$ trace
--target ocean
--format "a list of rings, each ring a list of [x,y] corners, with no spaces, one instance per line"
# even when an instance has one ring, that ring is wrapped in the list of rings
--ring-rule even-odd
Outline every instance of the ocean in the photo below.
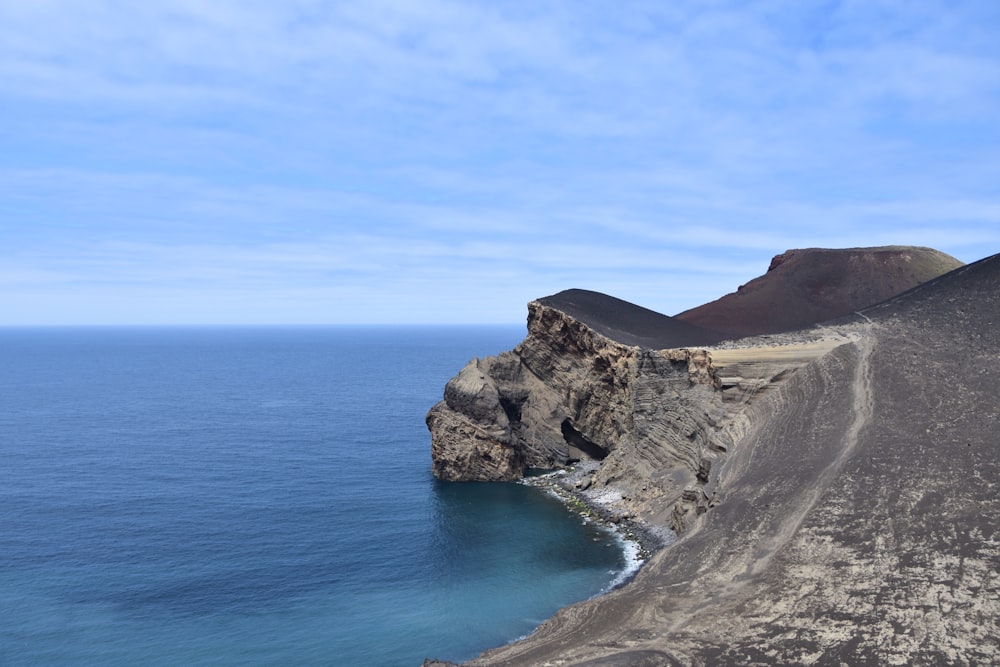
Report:
[[[524,328],[510,327],[0,328],[0,665],[302,665],[417,666],[426,657],[460,661],[526,634],[561,606],[599,594],[635,568],[621,540],[601,526],[584,521],[540,489],[520,484],[441,483],[432,477],[425,412],[441,397],[445,383],[470,359],[510,349],[524,336]]]

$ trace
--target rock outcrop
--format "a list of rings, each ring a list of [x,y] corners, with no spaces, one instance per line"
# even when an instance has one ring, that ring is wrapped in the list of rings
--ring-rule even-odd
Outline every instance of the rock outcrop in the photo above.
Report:
[[[609,339],[574,317],[539,300],[529,304],[528,337],[512,351],[486,359],[474,359],[446,386],[444,400],[431,409],[426,419],[432,435],[433,473],[443,480],[505,481],[521,478],[528,468],[554,469],[582,459],[602,461],[595,488],[608,486],[614,479],[616,492],[639,503],[628,507],[633,512],[656,503],[659,510],[649,519],[668,522],[671,509],[689,487],[704,486],[713,460],[730,445],[719,426],[727,410],[720,380],[705,348],[646,349]],[[618,313],[633,306],[605,297]],[[604,296],[589,294],[594,301]]]
[[[847,319],[801,331],[704,346],[655,350],[614,342],[561,311],[534,302],[527,339],[495,371],[492,361],[479,362],[484,386],[470,381],[468,395],[494,395],[511,428],[498,435],[531,466],[587,457],[602,459],[586,490],[655,525],[671,525],[683,534],[675,544],[657,553],[629,586],[562,610],[524,641],[484,653],[474,665],[534,665],[995,664],[1000,658],[1000,453],[1000,406],[994,385],[1000,372],[1000,254],[953,272]],[[545,387],[543,400],[521,393],[529,412],[514,421],[502,405],[527,380]],[[483,397],[467,419],[488,433],[493,399]],[[544,446],[522,444],[514,433],[548,436]],[[438,418],[451,419],[446,408],[436,407]]]
[[[597,292],[573,289],[529,303],[527,338],[513,350],[491,358],[471,360],[446,386],[443,399],[426,416],[432,439],[432,468],[438,478],[450,481],[509,481],[519,479],[530,469],[556,469],[586,458],[604,462],[590,484],[595,492],[608,486],[617,512],[680,531],[712,502],[715,487],[710,472],[742,433],[751,400],[791,376],[799,366],[847,341],[844,336],[803,334],[775,345],[766,340],[714,349],[725,335]],[[832,251],[823,250],[789,251],[775,258],[771,265],[801,265],[803,257],[813,257],[826,280],[856,295],[847,301],[851,307],[863,302],[856,294],[885,291],[879,282],[912,288],[913,275],[934,277],[929,266],[951,266],[948,256],[927,249],[894,247]],[[794,293],[787,276],[753,291],[777,296]],[[858,266],[882,266],[892,278],[879,281]],[[834,279],[834,265],[850,274]],[[820,309],[822,313],[842,314],[843,302],[838,310]]]
[[[565,293],[529,304],[529,336],[513,351],[471,363],[447,385],[445,399],[429,412],[435,474],[446,479],[515,479],[529,467],[554,468],[582,458],[599,460],[585,493],[653,526],[672,526],[682,538],[653,557],[630,585],[602,597],[565,608],[526,640],[483,654],[476,665],[789,664],[991,664],[1000,659],[1000,462],[997,437],[1000,415],[994,385],[1000,366],[1000,254],[955,271],[847,319],[805,330],[721,343],[716,340],[650,349],[616,333],[614,321],[652,322],[642,311],[621,312],[630,305],[586,292],[588,308],[570,314]]]

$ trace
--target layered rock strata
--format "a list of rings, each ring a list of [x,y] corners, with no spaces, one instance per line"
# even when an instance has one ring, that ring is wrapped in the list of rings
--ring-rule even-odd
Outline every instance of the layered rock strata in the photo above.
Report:
[[[742,413],[768,387],[786,380],[802,363],[848,339],[829,335],[823,339],[802,335],[792,344],[712,351],[708,348],[670,348],[657,350],[627,345],[604,336],[576,318],[540,300],[529,304],[528,337],[513,350],[491,358],[471,360],[446,386],[443,400],[430,410],[426,420],[432,436],[433,474],[447,481],[509,481],[521,478],[528,469],[555,469],[586,458],[603,462],[587,485],[593,495],[601,493],[619,512],[682,531],[691,516],[704,511],[712,500],[716,484],[711,472],[745,429]],[[712,361],[716,353],[723,363]]]
[[[474,396],[483,410],[469,419],[462,390],[432,410],[432,432],[458,418],[525,457],[517,466],[549,466],[588,456],[602,459],[587,491],[611,497],[649,523],[671,525],[683,534],[675,544],[655,555],[629,586],[560,611],[526,640],[483,654],[473,665],[553,665],[992,664],[1000,660],[1000,454],[1000,410],[994,385],[1000,366],[1000,254],[958,270],[835,325],[706,347],[653,350],[616,343],[561,311],[533,303],[527,340],[511,353],[475,364],[494,383]],[[492,395],[507,419],[507,427],[490,431]],[[520,420],[503,406],[511,396],[524,396]],[[458,445],[434,435],[438,453]],[[541,397],[520,393],[527,382]]]

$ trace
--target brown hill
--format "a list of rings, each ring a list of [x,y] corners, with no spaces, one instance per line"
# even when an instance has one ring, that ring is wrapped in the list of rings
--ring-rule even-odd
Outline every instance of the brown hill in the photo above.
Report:
[[[962,266],[961,261],[931,248],[900,246],[871,248],[790,250],[773,258],[767,273],[740,287],[737,291],[714,301],[678,314],[677,319],[696,326],[724,332],[731,336],[744,336],[795,330],[843,316],[876,304]]]

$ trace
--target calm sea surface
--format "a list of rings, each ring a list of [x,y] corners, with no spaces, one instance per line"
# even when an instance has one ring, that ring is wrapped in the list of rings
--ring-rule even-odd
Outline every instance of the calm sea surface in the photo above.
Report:
[[[560,606],[599,593],[629,566],[616,539],[596,526],[583,523],[542,491],[517,484],[445,484],[432,479],[424,413],[440,398],[445,382],[471,358],[510,349],[524,336],[524,328],[450,328],[0,329],[0,665],[66,664],[417,665],[426,657],[461,660],[525,634]]]

